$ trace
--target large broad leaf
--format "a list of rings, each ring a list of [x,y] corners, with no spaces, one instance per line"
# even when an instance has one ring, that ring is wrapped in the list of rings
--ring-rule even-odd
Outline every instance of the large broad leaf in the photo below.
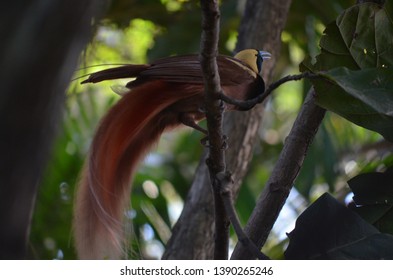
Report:
[[[344,68],[334,68],[321,75],[331,82],[321,82],[315,83],[315,87],[317,94],[317,102],[325,108],[334,112],[359,125],[378,132],[388,140],[393,141],[393,70],[382,68],[369,68],[355,71]]]
[[[393,22],[391,16],[391,5],[381,6],[369,3],[352,7],[339,16],[335,21],[328,25],[320,42],[321,54],[317,56],[316,61],[313,65],[308,57],[300,66],[301,71],[310,71],[322,74],[327,80],[313,80],[317,95],[317,103],[321,106],[336,113],[361,126],[379,132],[388,140],[393,141],[393,112],[392,108],[393,100],[393,45]]]
[[[383,173],[381,172],[374,172],[361,174],[348,181],[348,185],[349,185],[354,194],[353,201],[355,202],[350,204],[350,208],[367,221],[375,226],[382,232],[393,234],[393,168]]]
[[[382,68],[389,68],[393,67],[393,19],[389,17],[390,9],[389,5],[382,7],[372,3],[367,3],[354,6],[345,11],[333,22],[327,25],[320,42],[321,54],[317,56],[316,63],[311,64],[308,58],[301,65],[301,70],[324,71],[337,67],[346,67],[352,70],[356,70],[375,67]]]
[[[290,241],[285,254],[286,259],[393,259],[393,236],[388,234],[383,234],[356,214],[338,202],[328,194],[324,194],[306,210],[301,214],[297,220],[295,229],[288,235]]]

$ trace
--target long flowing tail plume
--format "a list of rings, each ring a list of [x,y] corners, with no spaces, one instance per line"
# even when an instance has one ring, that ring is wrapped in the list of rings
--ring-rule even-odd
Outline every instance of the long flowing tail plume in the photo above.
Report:
[[[123,226],[124,211],[129,207],[132,174],[135,170],[139,162],[158,139],[164,130],[180,124],[178,117],[164,110],[169,106],[179,101],[179,95],[185,98],[191,97],[194,93],[161,81],[155,81],[137,87],[123,96],[116,105],[111,108],[100,124],[93,140],[88,160],[86,162],[79,183],[74,216],[74,226],[77,252],[80,259],[117,259],[125,257],[124,243],[125,237]]]

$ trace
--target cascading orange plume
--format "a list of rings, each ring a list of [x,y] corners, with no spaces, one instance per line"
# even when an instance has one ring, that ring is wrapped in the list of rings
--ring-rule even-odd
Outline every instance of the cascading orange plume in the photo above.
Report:
[[[140,162],[149,150],[159,139],[163,132],[183,124],[204,131],[196,123],[203,118],[204,87],[201,69],[197,55],[187,55],[170,57],[158,60],[152,64],[138,65],[127,65],[92,73],[84,83],[90,82],[94,83],[111,79],[137,77],[134,81],[127,84],[129,91],[113,106],[102,120],[95,134],[88,158],[82,171],[78,189],[74,214],[74,226],[76,246],[79,258],[86,259],[113,259],[126,258],[125,241],[123,226],[124,211],[129,207],[132,175]],[[265,84],[259,74],[263,60],[270,57],[270,53],[254,50],[243,50],[233,58],[228,56],[218,56],[217,61],[219,68],[222,89],[227,96],[241,100],[247,100],[263,93]],[[225,110],[238,110],[237,106],[225,105]]]

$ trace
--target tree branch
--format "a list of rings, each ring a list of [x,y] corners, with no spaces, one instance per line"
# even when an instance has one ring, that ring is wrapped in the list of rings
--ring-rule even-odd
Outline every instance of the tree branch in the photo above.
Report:
[[[245,100],[246,101],[233,99],[223,94],[220,95],[221,100],[222,100],[229,104],[235,105],[244,110],[249,110],[259,103],[261,103],[276,89],[283,84],[290,81],[296,81],[300,80],[304,78],[312,79],[321,78],[318,74],[316,74],[309,72],[305,72],[300,74],[294,75],[289,75],[284,77],[280,79],[275,82],[271,83],[264,93],[258,96],[253,99]]]
[[[296,119],[291,131],[286,139],[283,149],[269,179],[245,228],[245,232],[258,247],[262,248],[286,200],[303,163],[307,151],[324,117],[326,110],[318,106],[314,103],[315,99],[315,91],[311,89]],[[240,243],[238,243],[232,256],[232,259],[249,259],[253,257],[248,250]]]
[[[234,181],[230,173],[226,172],[227,173],[221,173],[217,174],[217,177],[220,181],[220,195],[223,201],[224,206],[227,214],[232,224],[239,241],[249,252],[254,258],[263,259],[270,259],[262,253],[257,247],[248,237],[245,233],[240,223],[240,221],[236,212],[233,201],[234,201],[232,193],[233,191],[233,185]]]
[[[219,31],[219,23],[220,13],[218,5],[218,1],[201,0],[202,18],[202,32],[200,61],[204,79],[205,87],[205,104],[209,144],[209,155],[207,161],[212,186],[213,190],[215,215],[215,238],[214,259],[228,259],[229,231],[229,219],[226,213],[223,200],[222,200],[220,191],[221,183],[216,175],[225,172],[225,155],[224,151],[225,143],[222,126],[223,114],[223,106],[222,102],[219,98],[222,93],[217,63]]]

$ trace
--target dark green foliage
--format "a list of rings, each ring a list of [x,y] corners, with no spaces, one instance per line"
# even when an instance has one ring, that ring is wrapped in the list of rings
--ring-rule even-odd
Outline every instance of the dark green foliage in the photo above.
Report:
[[[346,68],[335,68],[322,75],[335,84],[323,83],[316,85],[319,104],[341,115],[354,123],[364,127],[378,132],[388,140],[393,141],[393,115],[391,109],[393,105],[393,73],[390,69],[378,68],[370,68],[354,71],[349,70]]]
[[[319,105],[344,117],[353,123],[378,132],[389,141],[393,141],[393,117],[391,108],[393,107],[393,77],[391,69],[393,60],[392,34],[393,24],[391,17],[391,5],[382,6],[367,3],[347,9],[333,22],[328,25],[320,42],[321,54],[317,56],[314,64],[307,58],[300,66],[302,71],[312,71],[320,74],[323,79],[313,80]],[[329,195],[325,194],[314,203],[298,218],[295,230],[289,235],[290,243],[285,255],[289,259],[392,259],[393,234],[391,205],[393,186],[393,180],[391,169],[384,173],[376,172],[361,174],[347,181],[354,194],[350,208],[361,216],[356,215]],[[384,164],[379,160],[377,164],[385,168],[391,166],[391,154],[384,152]],[[375,170],[376,165],[369,161],[365,166],[364,170]],[[330,142],[325,142],[325,148],[331,150]]]
[[[290,242],[285,254],[286,259],[393,259],[393,235],[380,233],[376,228],[369,224],[357,215],[336,201],[333,197],[328,194],[324,194],[307,209],[297,220],[295,229],[289,235]]]
[[[375,4],[367,3],[350,8],[340,15],[335,21],[328,25],[320,42],[321,54],[317,56],[317,61],[313,66],[308,59],[302,64],[301,69],[321,72],[326,81],[320,80],[313,81],[317,94],[317,101],[319,105],[338,114],[359,125],[378,132],[391,142],[393,138],[393,116],[391,110],[393,103],[393,75],[391,69],[393,65],[393,47],[391,43],[393,39],[393,22],[388,16],[387,9]]]
[[[357,176],[348,181],[349,186],[354,193],[353,200],[354,202],[349,205],[351,209],[362,217],[368,222],[372,224],[382,232],[393,234],[393,172],[392,168],[384,172],[385,173],[379,172],[365,173]]]

